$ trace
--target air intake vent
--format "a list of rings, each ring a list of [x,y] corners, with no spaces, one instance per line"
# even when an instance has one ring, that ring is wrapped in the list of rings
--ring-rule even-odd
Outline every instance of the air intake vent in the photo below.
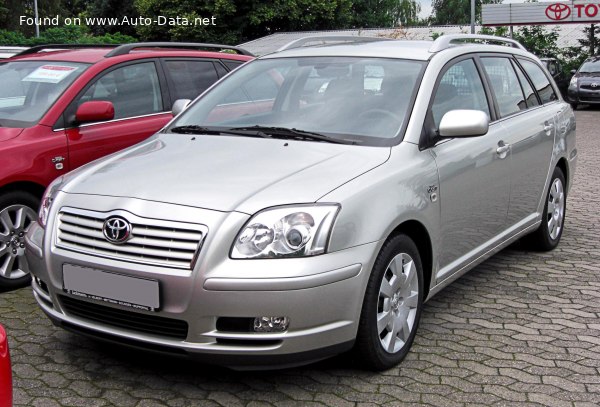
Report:
[[[103,233],[104,221],[115,213],[99,213],[76,210],[63,209],[59,214],[58,220],[57,247],[72,251],[137,263],[184,269],[191,269],[206,232],[206,227],[202,225],[163,221],[143,218],[121,211],[114,212],[131,223],[131,230],[129,239],[121,244],[115,244],[108,242]]]
[[[184,321],[150,315],[118,309],[80,300],[65,296],[60,296],[61,306],[68,315],[103,324],[118,328],[135,331],[144,334],[150,334],[172,339],[186,340],[188,332],[188,324]]]

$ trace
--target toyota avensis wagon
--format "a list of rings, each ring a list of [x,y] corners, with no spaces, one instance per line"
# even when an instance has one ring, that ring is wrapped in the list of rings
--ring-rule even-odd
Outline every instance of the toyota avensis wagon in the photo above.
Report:
[[[353,348],[366,365],[377,370],[395,365],[407,354],[415,336],[424,302],[475,265],[522,236],[537,248],[548,251],[558,245],[564,226],[566,199],[576,165],[574,114],[537,58],[512,40],[500,40],[510,46],[468,43],[469,38],[490,41],[490,37],[444,36],[431,43],[357,38],[333,45],[307,46],[306,38],[239,68],[211,88],[157,134],[142,143],[85,166],[58,179],[47,188],[38,219],[26,234],[27,256],[34,277],[33,290],[40,307],[58,326],[97,338],[153,350],[188,355],[230,366],[306,363]]]

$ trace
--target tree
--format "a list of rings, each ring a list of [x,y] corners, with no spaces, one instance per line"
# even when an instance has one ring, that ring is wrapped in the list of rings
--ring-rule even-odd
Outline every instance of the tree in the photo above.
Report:
[[[137,32],[143,40],[161,39],[229,42],[233,43],[268,35],[277,31],[321,30],[350,27],[353,20],[351,0],[271,0],[267,1],[247,0],[240,1],[226,0],[207,1],[203,0],[135,0],[134,4],[139,14],[145,17],[155,18],[160,15],[167,17],[181,17],[193,21],[198,17],[210,18],[215,17],[216,26],[195,25],[187,26],[182,25],[166,26],[151,25],[137,27]]]
[[[0,0],[0,27],[7,30],[20,32],[31,36],[35,30],[35,26],[31,26],[25,25],[21,26],[19,16],[34,17],[34,0],[28,0],[24,1],[18,0]],[[52,17],[63,12],[61,0],[46,0],[38,2],[38,9],[39,17]]]
[[[587,26],[583,28],[584,38],[582,39],[578,39],[578,41],[582,47],[585,47],[589,49],[589,55],[594,55],[598,49],[598,41],[596,38],[599,33],[600,35],[600,25],[594,24],[589,25],[591,26]]]
[[[558,36],[559,36],[557,29],[549,31],[544,26],[535,25],[533,26],[526,26],[522,27],[514,33],[513,38],[518,41],[530,52],[540,57],[556,57],[559,55],[560,51],[557,45]]]
[[[373,28],[392,27],[400,25],[406,26],[415,24],[418,20],[418,14],[421,9],[420,3],[414,0],[359,0],[352,2],[351,8],[353,17],[352,26],[358,28]]]
[[[470,24],[471,8],[471,4],[470,0],[432,0],[432,8],[431,25],[465,25]],[[480,21],[481,9],[481,4],[497,4],[502,2],[502,0],[476,0],[476,21]]]
[[[95,17],[113,17],[117,16],[121,17],[126,16],[136,19],[140,15],[134,5],[134,0],[93,0],[88,2],[88,4],[84,12],[85,15]],[[89,27],[93,34],[100,35],[118,32],[129,35],[136,35],[136,30],[135,26],[131,25],[115,26],[117,25],[97,25]]]

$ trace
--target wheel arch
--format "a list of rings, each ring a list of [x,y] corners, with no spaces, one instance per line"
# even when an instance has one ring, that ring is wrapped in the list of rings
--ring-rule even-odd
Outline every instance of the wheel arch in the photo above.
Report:
[[[417,247],[423,268],[424,286],[425,290],[423,298],[428,298],[433,271],[433,255],[431,238],[427,229],[422,223],[416,220],[407,220],[398,225],[390,234],[387,238],[386,241],[399,234],[403,234],[411,238]]]
[[[556,165],[557,168],[561,169],[565,178],[565,183],[567,184],[565,189],[568,191],[570,186],[569,183],[570,178],[569,177],[569,171],[567,159],[563,157],[561,157],[558,161]]]
[[[35,196],[36,198],[41,199],[45,189],[43,185],[33,182],[27,181],[20,181],[7,184],[0,187],[0,195],[10,192],[18,191],[22,191],[27,192]]]

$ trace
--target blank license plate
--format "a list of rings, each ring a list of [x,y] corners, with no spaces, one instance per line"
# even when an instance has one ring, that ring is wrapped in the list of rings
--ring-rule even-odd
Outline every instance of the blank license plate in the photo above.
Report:
[[[127,276],[95,269],[67,264],[63,264],[63,290],[69,294],[122,306],[151,311],[159,310],[159,285],[158,281]]]

